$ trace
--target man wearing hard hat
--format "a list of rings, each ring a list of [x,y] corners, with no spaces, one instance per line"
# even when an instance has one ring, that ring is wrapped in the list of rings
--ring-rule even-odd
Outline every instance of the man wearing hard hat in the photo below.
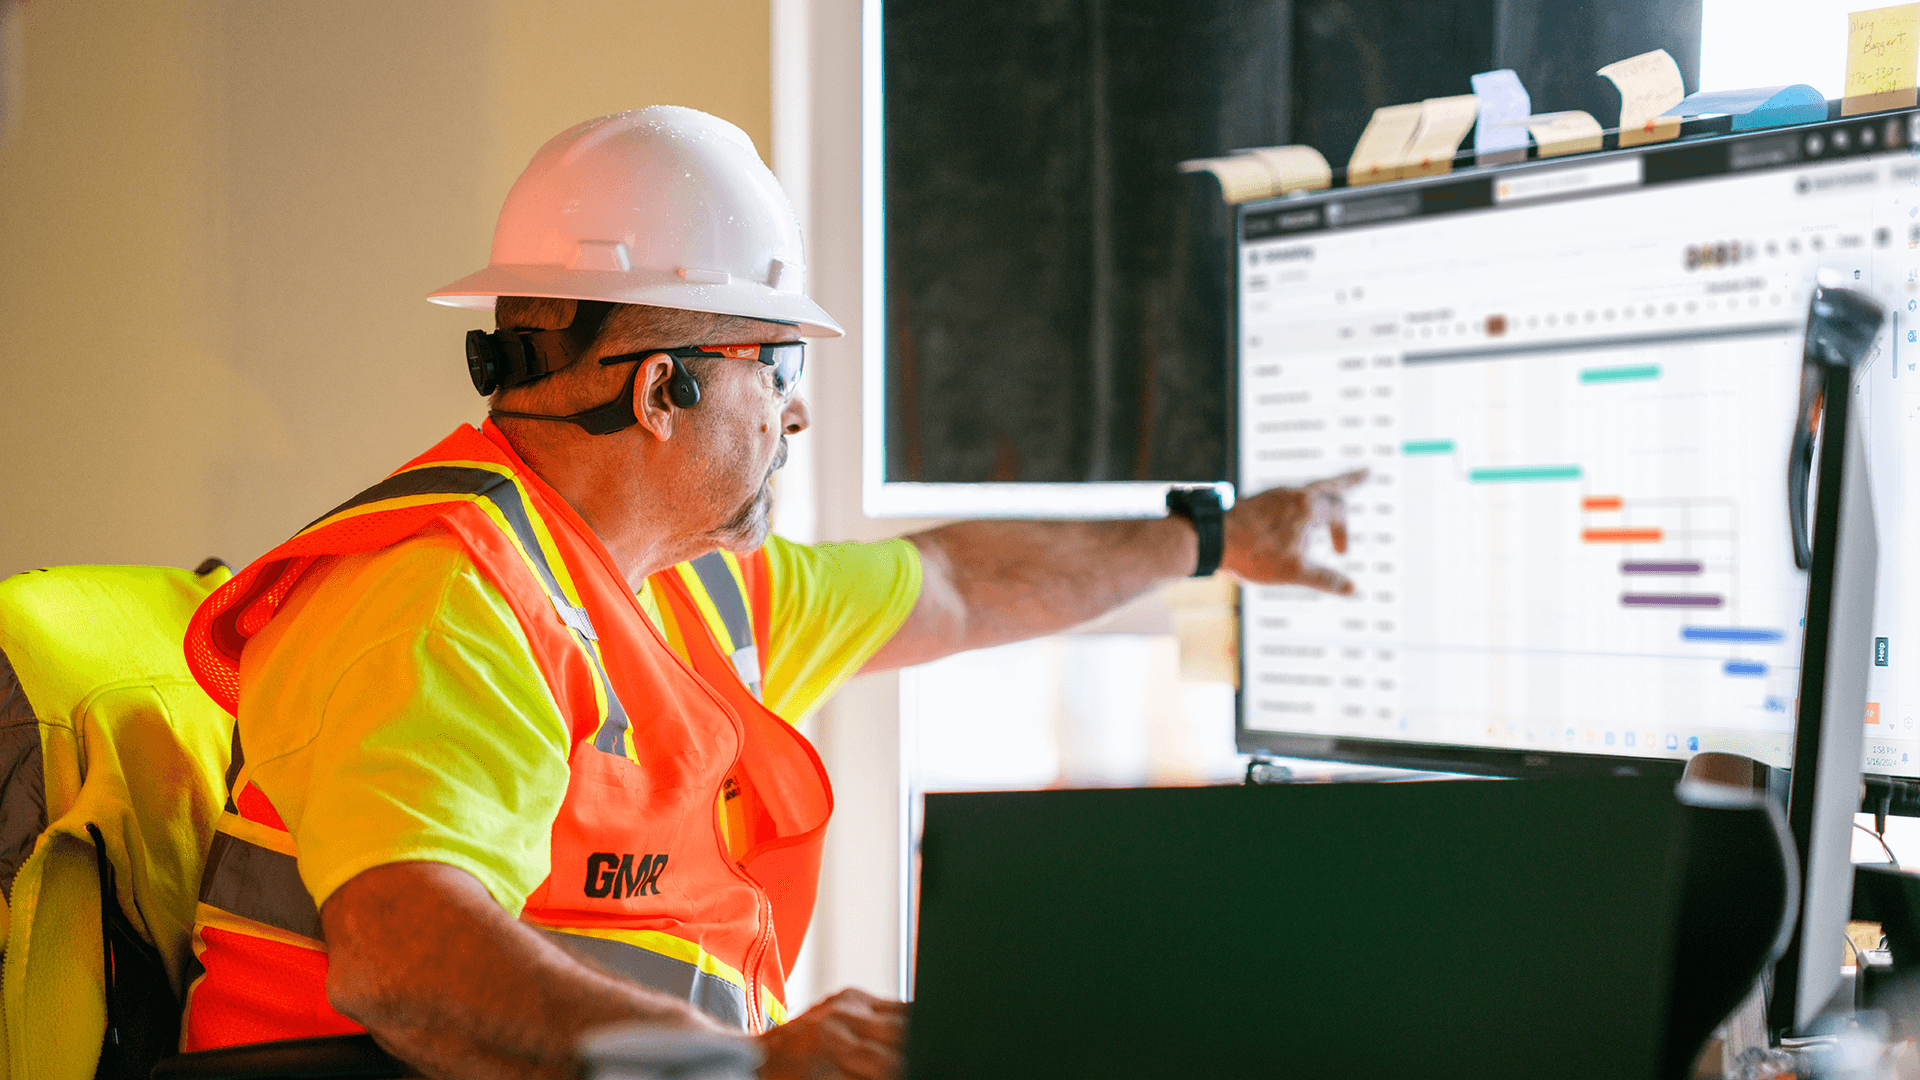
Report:
[[[794,393],[808,337],[842,331],[804,292],[805,259],[791,206],[741,130],[694,110],[656,107],[588,121],[544,145],[507,196],[488,267],[432,294],[439,302],[494,310],[498,331],[468,336],[470,374],[492,409],[242,571],[201,606],[187,635],[188,660],[202,686],[238,718],[229,795],[203,878],[183,1043],[190,1049],[364,1030],[430,1076],[563,1075],[580,1031],[619,1020],[738,1030],[759,1037],[768,1075],[885,1077],[897,1069],[905,1006],[847,990],[789,1021],[783,985],[811,917],[831,793],[817,754],[792,725],[853,674],[1057,631],[1174,577],[1223,565],[1246,578],[1348,591],[1345,579],[1302,558],[1309,529],[1330,523],[1342,548],[1340,492],[1358,476],[1249,497],[1224,516],[1201,497],[1161,521],[1095,523],[965,523],[877,544],[799,546],[768,535],[769,479],[809,415]]]

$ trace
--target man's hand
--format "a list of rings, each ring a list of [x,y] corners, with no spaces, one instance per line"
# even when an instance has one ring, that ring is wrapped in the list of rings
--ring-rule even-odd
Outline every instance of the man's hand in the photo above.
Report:
[[[784,1025],[759,1037],[766,1059],[758,1074],[764,1080],[892,1080],[900,1074],[908,1004],[879,998],[851,987],[833,995]]]
[[[1305,553],[1313,533],[1322,526],[1329,528],[1335,552],[1345,554],[1348,544],[1345,492],[1366,480],[1369,470],[1360,469],[1295,488],[1273,488],[1240,500],[1225,516],[1225,541],[1222,568],[1247,581],[1259,584],[1297,584],[1339,595],[1351,595],[1354,584],[1340,572],[1308,562]]]

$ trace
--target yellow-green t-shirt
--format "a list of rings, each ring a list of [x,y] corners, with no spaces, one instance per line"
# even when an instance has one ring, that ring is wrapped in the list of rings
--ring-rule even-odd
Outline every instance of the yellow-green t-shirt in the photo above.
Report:
[[[304,883],[318,905],[359,872],[395,861],[440,861],[471,872],[508,911],[516,913],[550,871],[549,834],[568,782],[569,730],[509,606],[452,536],[434,528],[376,553],[330,557],[312,569],[242,655],[239,724],[249,780],[267,796],[292,834]],[[906,541],[806,546],[773,537],[766,544],[772,613],[762,694],[770,710],[794,723],[810,713],[890,639],[918,599],[922,573],[916,548]],[[628,702],[636,726],[644,725],[644,703]],[[643,593],[642,604],[657,621],[657,609]]]

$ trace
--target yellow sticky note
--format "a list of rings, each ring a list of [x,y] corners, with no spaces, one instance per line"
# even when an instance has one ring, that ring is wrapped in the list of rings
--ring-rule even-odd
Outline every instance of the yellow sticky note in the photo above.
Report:
[[[1278,184],[1278,192],[1325,189],[1331,186],[1331,168],[1325,158],[1314,148],[1302,145],[1256,148],[1243,151],[1243,155],[1259,158],[1273,174]]]
[[[1848,18],[1849,39],[1845,88],[1842,105],[1843,116],[1916,105],[1916,62],[1920,55],[1920,2],[1849,13]]]
[[[1534,116],[1527,119],[1526,126],[1538,147],[1537,156],[1544,157],[1597,150],[1602,146],[1602,127],[1588,112],[1576,110],[1566,112]]]
[[[1422,176],[1450,172],[1453,158],[1461,142],[1472,128],[1478,113],[1478,99],[1474,94],[1428,99],[1422,105],[1419,123],[1405,151],[1403,176]]]
[[[1399,178],[1403,173],[1407,149],[1418,127],[1425,103],[1414,103],[1380,107],[1374,111],[1355,148],[1348,164],[1347,186],[1357,186],[1388,181]]]
[[[1684,81],[1677,64],[1664,49],[1657,49],[1604,66],[1596,73],[1611,80],[1619,90],[1622,99],[1619,123],[1619,144],[1623,147],[1673,139],[1679,135],[1681,118],[1661,115],[1685,99]]]

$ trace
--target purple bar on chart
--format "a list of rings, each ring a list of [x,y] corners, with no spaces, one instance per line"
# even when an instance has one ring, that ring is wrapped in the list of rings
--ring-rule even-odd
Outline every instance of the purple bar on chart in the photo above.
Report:
[[[1723,596],[1709,594],[1643,594],[1628,593],[1621,596],[1621,603],[1627,607],[1707,608],[1720,608],[1724,602]]]
[[[1620,565],[1620,571],[1625,574],[1697,575],[1703,571],[1702,562],[1695,560],[1656,561],[1652,560],[1625,560]]]

